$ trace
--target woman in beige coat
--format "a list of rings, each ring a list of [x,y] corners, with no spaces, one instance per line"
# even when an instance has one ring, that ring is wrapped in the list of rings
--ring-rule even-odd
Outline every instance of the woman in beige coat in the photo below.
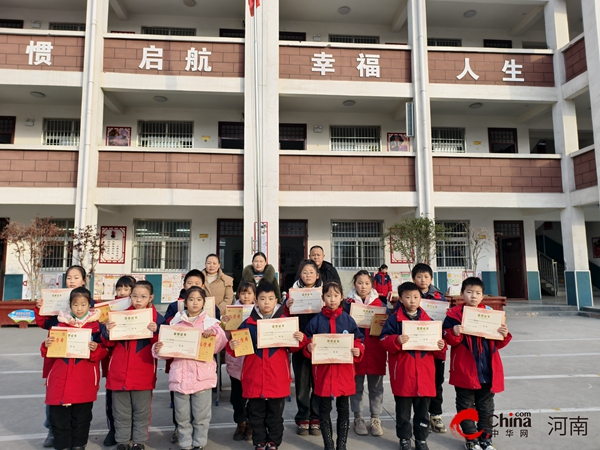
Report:
[[[202,272],[205,277],[205,285],[210,293],[210,296],[215,297],[215,304],[219,309],[221,316],[225,315],[225,307],[232,304],[234,300],[233,283],[233,278],[223,273],[221,266],[219,257],[215,254],[209,254],[205,261],[205,268]]]

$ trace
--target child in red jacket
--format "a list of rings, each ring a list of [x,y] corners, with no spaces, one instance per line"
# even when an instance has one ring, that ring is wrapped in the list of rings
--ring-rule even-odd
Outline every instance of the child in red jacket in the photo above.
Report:
[[[41,347],[41,354],[51,366],[46,383],[46,403],[49,407],[49,418],[54,439],[53,446],[57,449],[65,449],[80,450],[84,449],[87,443],[92,415],[93,402],[97,399],[97,393],[99,386],[99,362],[108,352],[103,346],[98,344],[100,337],[99,310],[90,310],[91,300],[91,294],[87,289],[79,287],[73,290],[70,295],[70,313],[62,314],[58,317],[59,327],[91,329],[92,339],[89,343],[90,355],[89,359],[62,358],[47,358],[48,347],[52,347],[55,337],[47,337]]]
[[[247,406],[248,421],[253,431],[252,439],[256,450],[276,450],[282,442],[284,428],[282,416],[286,399],[290,394],[291,379],[289,357],[289,352],[300,350],[306,341],[303,332],[294,332],[294,338],[300,342],[299,346],[292,348],[282,347],[258,349],[257,342],[257,336],[258,320],[275,319],[283,316],[283,308],[279,305],[275,292],[275,288],[270,282],[263,282],[258,285],[256,305],[249,318],[244,321],[239,329],[249,329],[255,353],[245,356],[243,364],[241,377],[243,397],[248,399]],[[226,349],[231,356],[235,356],[235,350],[240,344],[240,340],[232,339]]]
[[[386,264],[382,264],[378,269],[378,273],[373,276],[373,287],[377,292],[381,301],[385,304],[387,302],[389,294],[393,292],[393,290],[391,278],[388,274],[388,267]]]
[[[389,316],[381,334],[381,343],[389,354],[390,381],[396,404],[396,430],[397,436],[400,440],[400,450],[410,450],[411,426],[410,420],[411,412],[411,406],[414,411],[413,424],[413,430],[415,441],[415,450],[429,450],[426,440],[428,436],[428,410],[431,397],[436,396],[435,379],[434,352],[430,351],[404,350],[402,346],[409,341],[409,336],[403,333],[402,322],[411,320],[424,321],[431,320],[424,310],[419,306],[421,299],[419,287],[411,282],[406,282],[398,287],[400,302],[395,312]],[[445,350],[445,343],[441,338],[437,343],[439,350]]]
[[[151,308],[153,315],[153,321],[146,327],[154,333],[153,338],[117,341],[110,340],[107,332],[103,333],[103,343],[113,349],[110,361],[106,385],[108,389],[112,390],[113,408],[113,413],[115,421],[115,439],[118,444],[117,450],[144,450],[146,441],[148,437],[148,427],[150,423],[152,394],[156,381],[156,361],[152,355],[151,348],[158,338],[158,327],[164,320],[151,303],[154,297],[152,284],[147,281],[138,281],[132,291],[131,298],[132,306],[127,310]],[[116,324],[109,321],[106,326],[107,330],[114,328]],[[133,439],[133,446],[128,445]]]
[[[352,317],[344,311],[341,305],[343,298],[343,292],[341,286],[335,282],[328,282],[324,284],[322,297],[325,305],[320,313],[312,319],[306,328],[306,335],[309,341],[304,350],[306,356],[310,357],[316,345],[310,341],[315,334],[351,334],[355,337],[352,352],[354,363],[348,364],[325,364],[313,365],[313,375],[315,382],[314,392],[319,401],[319,419],[325,450],[346,450],[347,439],[349,428],[349,396],[356,394],[355,371],[355,364],[361,361],[364,351],[364,346],[362,342],[363,335]],[[332,400],[336,396],[337,422],[337,446],[334,447],[332,424],[330,415],[332,408]]]
[[[504,391],[504,374],[500,355],[498,350],[505,347],[512,338],[505,323],[496,330],[505,338],[501,340],[495,340],[463,334],[462,318],[464,306],[481,308],[485,310],[486,306],[482,304],[484,289],[484,284],[479,278],[469,277],[463,281],[460,292],[466,304],[456,306],[450,309],[443,324],[443,337],[451,347],[450,384],[455,386],[457,412],[467,409],[476,409],[480,419],[477,425],[471,420],[465,420],[461,422],[461,427],[464,434],[468,436],[465,446],[466,450],[496,450],[492,443],[492,430],[490,418],[494,413],[494,394]]]

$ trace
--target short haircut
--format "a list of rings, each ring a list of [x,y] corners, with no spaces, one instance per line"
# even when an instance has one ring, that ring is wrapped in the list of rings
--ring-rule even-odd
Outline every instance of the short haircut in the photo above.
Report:
[[[323,285],[322,292],[323,295],[327,293],[332,290],[339,292],[342,298],[343,298],[344,295],[342,286],[338,283],[334,281],[328,281]]]
[[[136,283],[136,279],[132,277],[127,275],[119,278],[115,286],[116,288],[123,287],[128,287],[132,289]]]
[[[275,294],[275,287],[272,283],[265,281],[261,281],[258,286],[256,290],[256,295],[257,299],[258,297],[261,293],[271,293],[271,292]]]
[[[221,262],[219,256],[217,254],[211,253],[212,254],[208,254],[205,259],[205,263],[210,257],[215,257],[220,265]]]
[[[65,275],[68,276],[69,272],[73,270],[75,270],[79,271],[81,276],[84,281],[86,281],[87,277],[87,274],[85,269],[80,265],[72,265],[66,270]]]
[[[432,269],[428,264],[422,263],[417,263],[413,268],[411,272],[411,276],[413,279],[420,273],[428,273],[433,279],[433,273]]]
[[[380,272],[381,271],[389,268],[388,267],[386,264],[382,264],[379,268]]]
[[[307,266],[312,266],[315,270],[318,278],[320,273],[317,265],[313,260],[307,259],[301,262],[299,266],[298,273],[299,274],[301,274],[302,270]]]
[[[362,276],[367,276],[369,279],[372,285],[373,285],[373,278],[370,272],[366,270],[362,269],[361,269],[353,276],[352,280],[352,284],[354,285],[359,277]]]
[[[94,304],[90,291],[88,289],[81,287],[72,290],[70,294],[70,298],[69,301],[71,306],[73,302],[76,298],[80,297],[83,297],[87,299],[88,303],[91,308]]]
[[[153,290],[153,286],[150,282],[145,280],[140,280],[142,281],[137,281],[134,287],[134,289],[137,287],[143,287],[147,289],[149,291],[150,295],[153,295],[154,294]]]
[[[265,263],[267,260],[267,259],[266,255],[262,252],[257,252],[253,255],[252,259],[252,263],[256,257],[261,256],[265,259]]]
[[[197,269],[193,269],[186,273],[186,274],[183,281],[184,285],[188,279],[188,278],[193,277],[197,277],[201,279],[203,285],[205,282],[205,277],[203,273],[199,270]]]
[[[238,287],[236,292],[236,296],[239,300],[240,295],[242,292],[251,291],[256,297],[256,285],[254,282],[248,281],[244,281],[246,282],[241,282]]]
[[[463,293],[466,288],[472,286],[477,287],[481,287],[483,293],[484,291],[485,293],[485,286],[483,281],[477,277],[468,277],[462,282],[461,289],[461,293]]]
[[[185,292],[184,297],[184,304],[186,303],[191,293],[195,292],[199,293],[202,299],[205,300],[206,296],[206,295],[205,291],[201,288],[196,286],[192,286]]]
[[[315,245],[310,248],[309,253],[312,252],[313,249],[320,249],[324,254],[324,250],[322,246],[318,245]]]
[[[399,297],[402,297],[403,293],[406,292],[418,291],[420,296],[420,290],[418,286],[414,283],[410,282],[405,282],[398,286],[398,293]]]

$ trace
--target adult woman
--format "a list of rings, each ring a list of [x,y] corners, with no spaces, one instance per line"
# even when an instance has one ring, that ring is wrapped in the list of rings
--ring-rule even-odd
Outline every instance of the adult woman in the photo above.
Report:
[[[215,304],[219,309],[221,316],[225,314],[225,307],[232,304],[234,299],[233,286],[233,278],[223,273],[221,266],[219,257],[215,254],[210,254],[206,257],[205,264],[205,268],[202,272],[205,277],[205,286],[208,287],[209,295],[215,297]]]
[[[265,254],[262,252],[256,252],[252,259],[252,264],[245,267],[242,273],[242,281],[249,281],[254,282],[257,286],[262,281],[268,282],[274,285],[275,289],[275,293],[278,300],[281,304],[281,296],[279,283],[275,275],[275,269],[272,265],[268,264]]]

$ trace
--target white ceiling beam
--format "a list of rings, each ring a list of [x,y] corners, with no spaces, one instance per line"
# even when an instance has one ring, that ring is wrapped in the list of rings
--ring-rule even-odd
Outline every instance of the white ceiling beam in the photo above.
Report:
[[[396,32],[400,31],[407,19],[408,9],[408,0],[399,0],[399,6],[398,10],[393,19],[391,26],[391,30]]]
[[[114,95],[108,92],[104,92],[104,103],[108,108],[109,110],[118,115],[124,115],[126,108],[121,102],[116,99]]]
[[[110,4],[110,5],[117,16],[120,20],[128,20],[128,12],[124,5],[122,0],[109,0]]]
[[[551,108],[551,104],[544,104],[540,105],[536,105],[530,108],[525,112],[518,116],[516,120],[517,123],[525,123],[535,119],[542,115]]]
[[[105,212],[111,214],[119,214],[122,212],[122,208],[117,206],[106,206],[98,205],[97,208],[100,211]]]
[[[524,15],[514,27],[510,31],[511,36],[519,36],[523,34],[529,30],[544,14],[544,6],[536,6]]]

